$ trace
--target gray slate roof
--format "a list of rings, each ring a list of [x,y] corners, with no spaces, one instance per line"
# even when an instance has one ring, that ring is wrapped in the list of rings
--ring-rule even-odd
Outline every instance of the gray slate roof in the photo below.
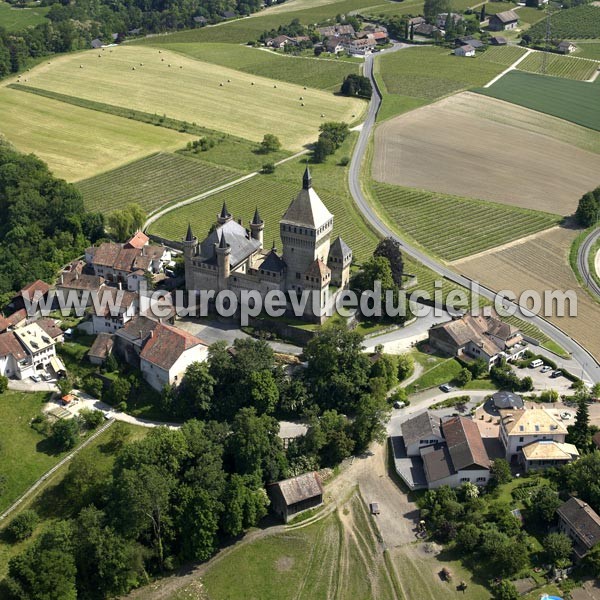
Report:
[[[231,248],[230,262],[232,267],[236,266],[255,252],[261,247],[259,241],[247,237],[246,229],[241,225],[232,219],[222,225],[217,226],[205,239],[201,244],[201,254],[204,259],[208,261],[215,259],[215,245],[220,245],[223,234],[225,234],[226,242]]]
[[[282,258],[273,250],[271,250],[259,267],[261,269],[266,270],[271,272],[280,273],[285,269],[285,264]]]
[[[441,480],[452,475],[455,471],[453,470],[451,457],[447,447],[443,445],[436,447],[430,447],[422,451],[422,456],[424,468],[427,480],[429,483]]]
[[[401,427],[405,445],[408,446],[422,439],[432,437],[441,437],[440,426],[439,419],[427,411],[425,411],[403,423]]]
[[[330,247],[329,255],[341,258],[343,258],[352,252],[349,246],[344,242],[339,235]]]
[[[524,405],[523,399],[519,395],[512,392],[506,391],[501,391],[492,395],[492,400],[496,408],[501,409],[522,409]]]
[[[299,476],[278,482],[273,485],[279,489],[287,506],[289,506],[310,498],[323,494],[323,488],[319,476],[316,472],[310,472]]]
[[[495,17],[503,23],[507,23],[515,21],[518,21],[518,16],[516,12],[511,10],[500,12],[490,18]]]
[[[600,516],[586,503],[577,498],[572,497],[558,508],[557,512],[561,518],[568,522],[572,529],[574,529],[582,540],[588,549],[600,542]]]

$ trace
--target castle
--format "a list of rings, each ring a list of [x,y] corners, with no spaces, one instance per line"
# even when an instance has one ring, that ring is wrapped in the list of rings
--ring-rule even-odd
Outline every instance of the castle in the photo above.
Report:
[[[339,236],[331,243],[333,216],[328,210],[312,186],[312,179],[307,166],[303,176],[302,189],[291,203],[280,221],[280,235],[283,247],[280,255],[274,243],[270,251],[264,248],[264,223],[257,208],[247,230],[240,220],[235,222],[224,203],[215,226],[201,243],[193,234],[190,225],[183,240],[186,286],[187,290],[231,290],[239,297],[242,290],[258,290],[263,296],[273,289],[300,295],[305,290],[320,292],[320,306],[316,311],[312,301],[307,304],[303,315],[307,320],[322,322],[328,309],[335,301],[336,294],[348,285],[352,251]]]

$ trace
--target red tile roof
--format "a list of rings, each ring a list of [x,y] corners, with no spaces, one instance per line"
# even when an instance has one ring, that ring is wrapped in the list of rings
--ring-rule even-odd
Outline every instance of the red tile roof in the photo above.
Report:
[[[149,238],[146,234],[141,231],[137,231],[135,235],[131,237],[131,239],[126,242],[125,246],[140,249],[149,242]]]
[[[199,345],[205,345],[202,341],[190,333],[174,327],[162,324],[158,324],[144,346],[140,355],[141,358],[165,370],[169,370],[180,357],[184,351]]]
[[[318,258],[310,264],[306,271],[305,270],[305,275],[321,279],[321,280],[330,275],[331,271],[320,258]]]
[[[33,299],[35,294],[38,290],[42,296],[47,294],[50,289],[50,285],[43,281],[38,279],[24,287],[18,294],[18,296],[22,296],[26,293],[28,293],[30,299]]]
[[[462,417],[454,417],[442,423],[442,429],[452,461],[454,468],[456,471],[476,465],[488,469],[491,463],[482,440],[478,425],[473,420]]]
[[[63,333],[62,329],[57,325],[55,320],[50,318],[46,318],[44,319],[38,319],[37,323],[50,337],[54,339],[62,335]]]
[[[7,333],[0,334],[0,357],[5,357],[11,355],[17,360],[21,360],[27,357],[27,353],[12,331]]]

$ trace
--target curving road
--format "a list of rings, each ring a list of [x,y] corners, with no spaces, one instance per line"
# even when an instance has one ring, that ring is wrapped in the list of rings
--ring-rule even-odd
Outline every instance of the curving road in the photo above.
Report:
[[[600,237],[600,227],[591,232],[585,239],[578,251],[577,264],[579,272],[589,290],[599,298],[600,298],[600,286],[591,274],[589,269],[591,248]]]
[[[361,167],[371,134],[381,102],[381,95],[373,74],[373,55],[365,57],[364,74],[369,77],[373,87],[373,93],[364,123],[359,135],[349,168],[349,188],[355,202],[365,218],[375,230],[385,237],[391,237],[397,240],[405,252],[444,278],[458,285],[471,289],[475,286],[481,296],[493,301],[496,297],[495,292],[455,272],[416,248],[408,244],[384,223],[369,203],[363,193],[360,182]],[[520,314],[520,318],[533,324],[567,351],[582,368],[583,378],[591,382],[600,382],[600,365],[588,351],[559,328],[539,316]],[[394,48],[385,52],[402,50],[411,46],[404,44],[397,44]],[[505,299],[504,307],[518,308],[516,304]]]

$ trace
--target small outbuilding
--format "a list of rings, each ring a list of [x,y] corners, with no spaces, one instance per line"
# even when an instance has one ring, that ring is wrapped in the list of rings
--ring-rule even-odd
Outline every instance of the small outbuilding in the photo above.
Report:
[[[303,511],[320,506],[323,502],[323,498],[324,490],[318,473],[314,472],[311,472],[275,483],[269,486],[268,493],[271,500],[273,511],[283,519],[286,523],[292,518]]]
[[[557,46],[557,51],[560,53],[565,54],[569,54],[573,52],[577,49],[576,45],[571,42],[567,41],[561,41]]]
[[[492,45],[499,46],[503,46],[507,45],[507,39],[503,36],[493,36],[490,38],[490,42]]]
[[[88,358],[91,363],[95,365],[102,365],[112,352],[114,341],[114,335],[105,332],[101,332],[96,337],[88,353]]]
[[[465,57],[474,57],[476,52],[474,47],[470,44],[466,44],[466,45],[456,48],[455,47],[454,53],[456,56]]]

